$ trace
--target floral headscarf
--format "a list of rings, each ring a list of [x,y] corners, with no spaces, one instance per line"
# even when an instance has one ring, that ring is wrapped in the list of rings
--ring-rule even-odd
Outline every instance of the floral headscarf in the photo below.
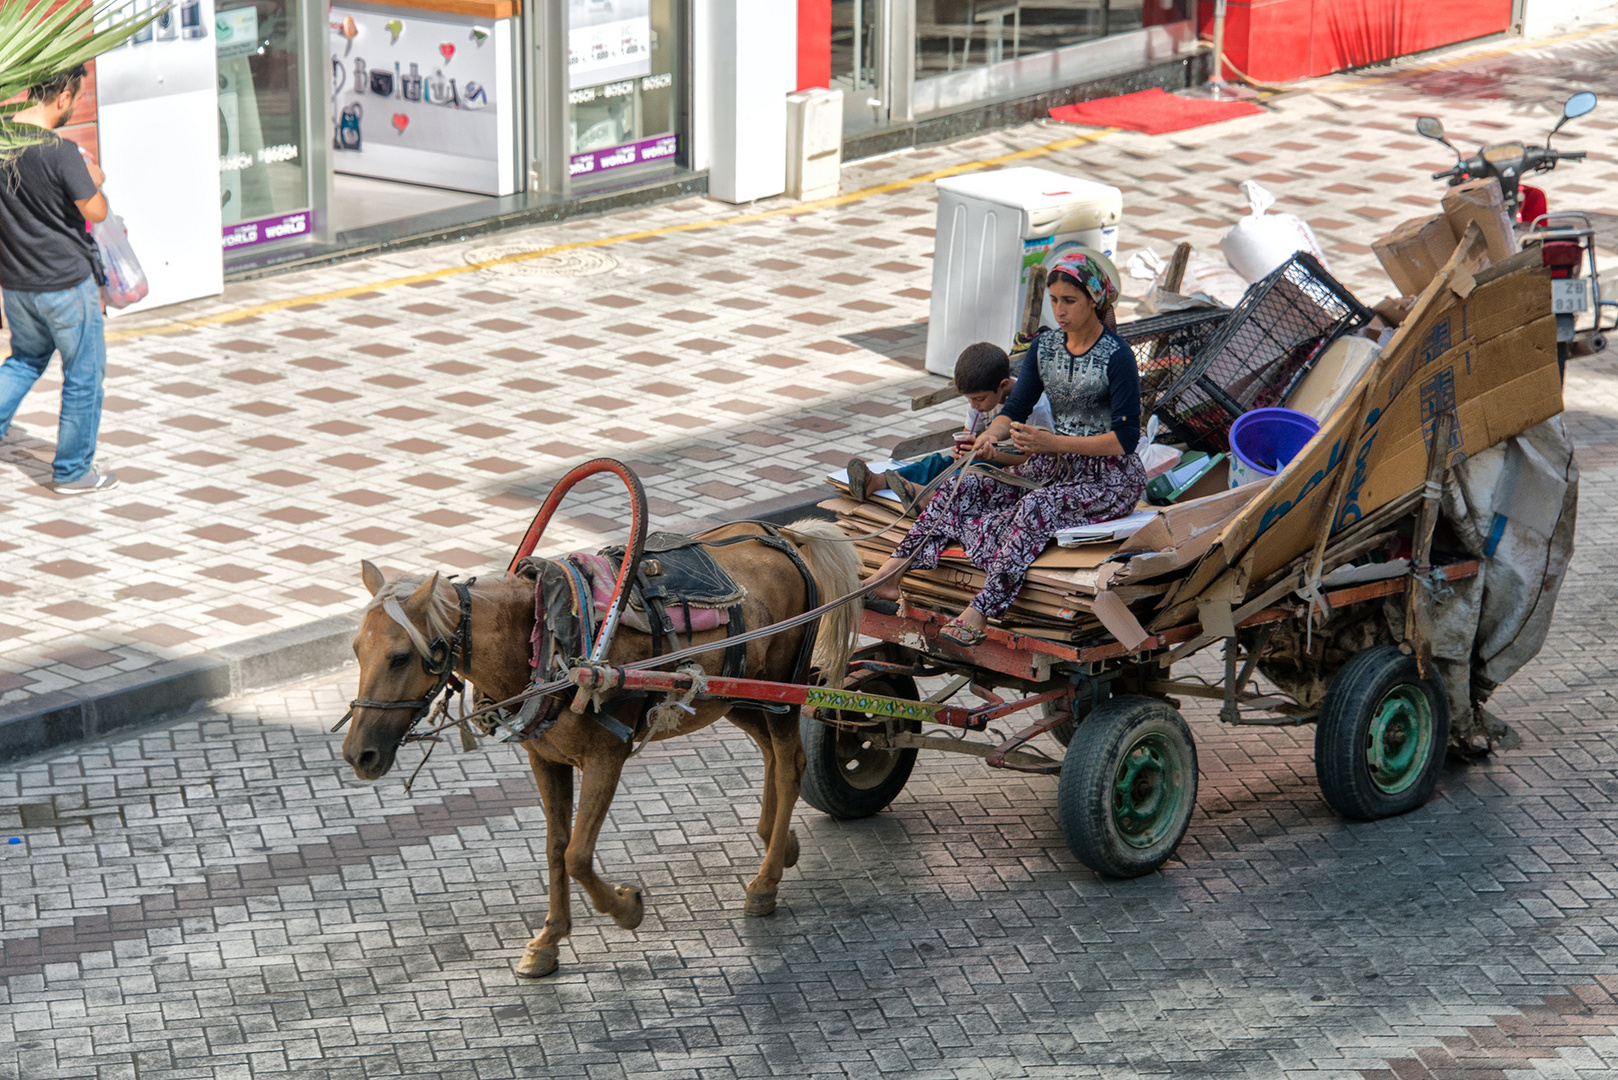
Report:
[[[1110,309],[1118,297],[1118,287],[1098,262],[1082,252],[1071,250],[1060,255],[1051,269],[1051,273],[1061,272],[1074,278],[1090,297],[1098,312],[1104,312]]]

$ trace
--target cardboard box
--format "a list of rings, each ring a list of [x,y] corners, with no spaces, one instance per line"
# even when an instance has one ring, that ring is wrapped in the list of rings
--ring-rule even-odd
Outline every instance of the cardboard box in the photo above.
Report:
[[[1437,214],[1429,217],[1409,220],[1372,243],[1372,249],[1396,286],[1404,295],[1413,296],[1420,293],[1432,280],[1446,263],[1456,247],[1456,235],[1444,214]]]
[[[1453,408],[1458,422],[1448,449],[1451,464],[1559,414],[1563,407],[1547,270],[1530,264],[1477,285],[1473,275],[1484,271],[1488,256],[1481,230],[1473,226],[1452,260],[1434,281],[1353,394],[1328,419],[1321,432],[1256,499],[1236,514],[1152,626],[1159,629],[1197,618],[1196,600],[1228,572],[1257,586],[1311,549],[1323,529],[1333,535],[1423,485],[1435,414]],[[1343,500],[1333,520],[1327,520],[1335,479],[1348,470]],[[1364,429],[1356,451],[1351,451],[1357,426]]]
[[[1456,237],[1463,235],[1469,223],[1477,223],[1488,245],[1490,263],[1499,263],[1519,251],[1519,244],[1505,206],[1499,181],[1493,177],[1470,181],[1447,190],[1442,200],[1444,215]]]
[[[1265,490],[1265,482],[1253,483],[1161,508],[1159,515],[1117,546],[1117,553],[1134,555],[1126,563],[1116,564],[1110,579],[1113,583],[1135,582],[1161,575],[1191,564],[1210,548],[1228,520]],[[1103,580],[1099,584],[1104,588],[1109,581]]]

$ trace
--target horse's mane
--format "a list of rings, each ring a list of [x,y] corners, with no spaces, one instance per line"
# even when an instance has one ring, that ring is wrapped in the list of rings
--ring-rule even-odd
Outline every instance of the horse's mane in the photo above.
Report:
[[[455,633],[459,619],[459,603],[457,595],[452,588],[436,587],[431,590],[425,614],[426,624],[425,633],[408,618],[402,627],[410,638],[413,647],[424,657],[431,655],[430,640],[434,638],[449,638]],[[385,583],[362,609],[361,616],[381,607],[390,599],[402,604],[427,580],[436,580],[439,586],[447,585],[448,581],[436,572],[431,577],[405,574]],[[482,585],[504,584],[521,580],[514,575],[502,572],[476,578],[473,593],[479,592]]]

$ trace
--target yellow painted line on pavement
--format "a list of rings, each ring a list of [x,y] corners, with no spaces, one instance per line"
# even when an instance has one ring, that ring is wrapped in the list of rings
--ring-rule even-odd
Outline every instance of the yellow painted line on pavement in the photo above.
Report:
[[[699,221],[686,222],[546,247],[346,288],[298,296],[106,334],[106,340],[112,342],[187,331],[234,322],[287,309],[343,299],[372,292],[443,279],[503,265],[519,263],[577,249],[606,247],[648,238],[758,222],[784,216],[797,216],[844,206],[966,172],[985,169],[1093,143],[1118,132],[1117,128],[1107,128],[988,158],[965,162],[908,178],[904,178],[815,201]]]

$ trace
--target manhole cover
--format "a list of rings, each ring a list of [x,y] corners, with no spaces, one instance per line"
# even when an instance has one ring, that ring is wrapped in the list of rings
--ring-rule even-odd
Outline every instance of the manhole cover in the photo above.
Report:
[[[575,249],[539,256],[533,254],[538,249],[517,245],[496,245],[467,252],[468,263],[479,264],[516,256],[532,256],[482,267],[486,272],[504,276],[556,279],[586,277],[609,272],[619,265],[612,257],[596,249],[586,248]]]

